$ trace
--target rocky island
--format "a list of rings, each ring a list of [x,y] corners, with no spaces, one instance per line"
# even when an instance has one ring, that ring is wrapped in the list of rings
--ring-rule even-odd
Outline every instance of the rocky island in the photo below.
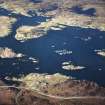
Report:
[[[56,50],[55,53],[57,53],[57,54],[62,56],[63,55],[68,55],[72,54],[72,51],[64,49],[62,50]]]
[[[97,54],[102,56],[105,57],[105,51],[103,50],[98,52],[97,53]]]
[[[62,68],[65,70],[76,71],[81,70],[85,68],[84,66],[79,66],[75,65],[70,61],[68,62],[63,62],[62,64]]]
[[[20,53],[16,54],[12,49],[10,49],[7,47],[4,48],[0,47],[0,58],[16,58],[14,57],[19,58],[24,56],[24,55]]]

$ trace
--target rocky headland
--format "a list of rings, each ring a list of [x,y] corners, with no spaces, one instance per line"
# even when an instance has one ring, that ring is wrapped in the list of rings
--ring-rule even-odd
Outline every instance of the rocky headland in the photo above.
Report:
[[[17,33],[15,38],[18,40],[31,39],[36,36],[37,39],[38,35],[41,36],[45,35],[46,33],[47,35],[47,31],[52,29],[53,30],[57,30],[53,27],[57,27],[61,29],[62,29],[68,26],[71,26],[84,28],[99,29],[101,31],[105,31],[105,26],[104,22],[105,20],[104,18],[96,17],[98,18],[94,17],[95,18],[91,17],[88,17],[83,15],[79,15],[71,12],[71,13],[67,11],[63,13],[60,13],[62,14],[56,16],[50,20],[46,21],[47,22],[42,22],[42,23],[36,26],[35,25],[33,29],[34,31],[34,35],[32,30],[28,33],[23,32],[25,33],[21,35],[19,32],[19,30]],[[39,31],[40,33],[40,34],[38,33]],[[27,28],[28,30],[28,27]],[[30,37],[27,37],[28,36]]]

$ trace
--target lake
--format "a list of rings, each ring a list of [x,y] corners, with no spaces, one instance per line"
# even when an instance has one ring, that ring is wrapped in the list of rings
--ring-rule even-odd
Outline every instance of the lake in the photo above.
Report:
[[[41,73],[46,73],[53,74],[58,72],[65,75],[74,77],[77,79],[83,79],[91,81],[94,81],[100,85],[105,86],[105,58],[98,55],[93,51],[96,50],[105,49],[105,32],[100,31],[96,29],[87,29],[76,27],[66,27],[65,29],[58,31],[53,30],[49,30],[47,34],[42,37],[35,39],[29,40],[22,43],[16,40],[14,37],[16,33],[16,29],[21,26],[24,25],[36,25],[42,22],[46,21],[47,17],[36,16],[30,17],[15,14],[10,12],[12,11],[8,11],[4,9],[0,9],[0,14],[5,16],[9,16],[17,18],[17,22],[12,26],[12,31],[9,36],[4,38],[0,38],[0,47],[8,47],[12,49],[17,52],[27,55],[27,57],[20,58],[6,59],[0,59],[0,77],[3,78],[6,76],[18,76],[21,74],[26,74],[34,72]],[[82,70],[78,71],[67,71],[62,69],[62,63],[66,61],[71,61],[75,64],[83,66],[87,67],[86,68]],[[72,54],[60,55],[54,52],[57,50],[65,50],[63,49],[69,50],[73,52]],[[32,63],[28,58],[30,56],[38,59],[39,63],[37,64]],[[85,39],[88,39],[90,36],[90,39],[86,41]],[[13,63],[17,63],[14,67]]]

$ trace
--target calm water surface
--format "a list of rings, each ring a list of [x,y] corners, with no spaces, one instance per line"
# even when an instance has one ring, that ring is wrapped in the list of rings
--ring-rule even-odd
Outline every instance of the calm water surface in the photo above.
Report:
[[[18,59],[15,58],[11,59],[0,59],[0,77],[3,78],[6,76],[17,76],[20,74],[26,74],[34,72],[43,73],[47,73],[52,74],[57,72],[61,73],[65,75],[72,76],[78,79],[84,79],[97,82],[98,84],[103,85],[105,86],[105,58],[97,55],[95,51],[93,50],[105,49],[105,32],[102,32],[98,30],[89,29],[85,29],[77,27],[68,27],[62,30],[58,31],[50,30],[47,34],[42,37],[35,39],[29,40],[22,43],[16,40],[14,37],[16,33],[16,29],[21,26],[24,25],[35,25],[40,23],[38,22],[41,22],[46,21],[47,17],[36,17],[38,16],[28,17],[20,15],[13,14],[10,16],[12,16],[17,18],[17,22],[13,25],[11,34],[7,37],[3,38],[0,38],[0,47],[8,47],[12,49],[18,53],[22,53],[27,55],[27,57],[25,57]],[[83,66],[87,67],[86,68],[78,72],[72,71],[67,71],[62,69],[62,62],[66,62],[64,61],[71,61],[75,64]],[[62,50],[64,49],[69,50],[73,52],[72,54],[68,55],[63,55],[61,56],[56,53],[55,54],[55,50]],[[12,13],[11,12],[1,8],[0,13],[2,15],[7,16]],[[34,64],[27,58],[31,56],[38,59],[39,63],[38,64]],[[91,39],[87,41],[82,40],[84,39],[88,39],[86,38],[91,37]],[[14,67],[13,64],[15,61],[16,65]],[[38,70],[35,68],[39,68]],[[101,71],[98,69],[102,69]]]

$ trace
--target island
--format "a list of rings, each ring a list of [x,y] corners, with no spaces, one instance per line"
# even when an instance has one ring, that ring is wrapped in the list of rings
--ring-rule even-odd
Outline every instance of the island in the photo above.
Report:
[[[21,53],[16,53],[11,49],[10,49],[7,47],[0,47],[0,58],[19,58],[25,56]]]
[[[66,62],[64,62],[62,63],[62,67],[64,70],[73,71],[77,71],[81,70],[85,68],[84,66],[79,66],[75,65],[70,61]]]
[[[102,56],[105,57],[105,51],[101,51],[97,52],[97,54]]]
[[[105,49],[101,49],[103,50],[94,50],[97,54],[98,55],[105,57]]]
[[[64,49],[60,50],[55,50],[54,52],[57,54],[62,56],[63,55],[68,55],[72,54],[72,51]]]

